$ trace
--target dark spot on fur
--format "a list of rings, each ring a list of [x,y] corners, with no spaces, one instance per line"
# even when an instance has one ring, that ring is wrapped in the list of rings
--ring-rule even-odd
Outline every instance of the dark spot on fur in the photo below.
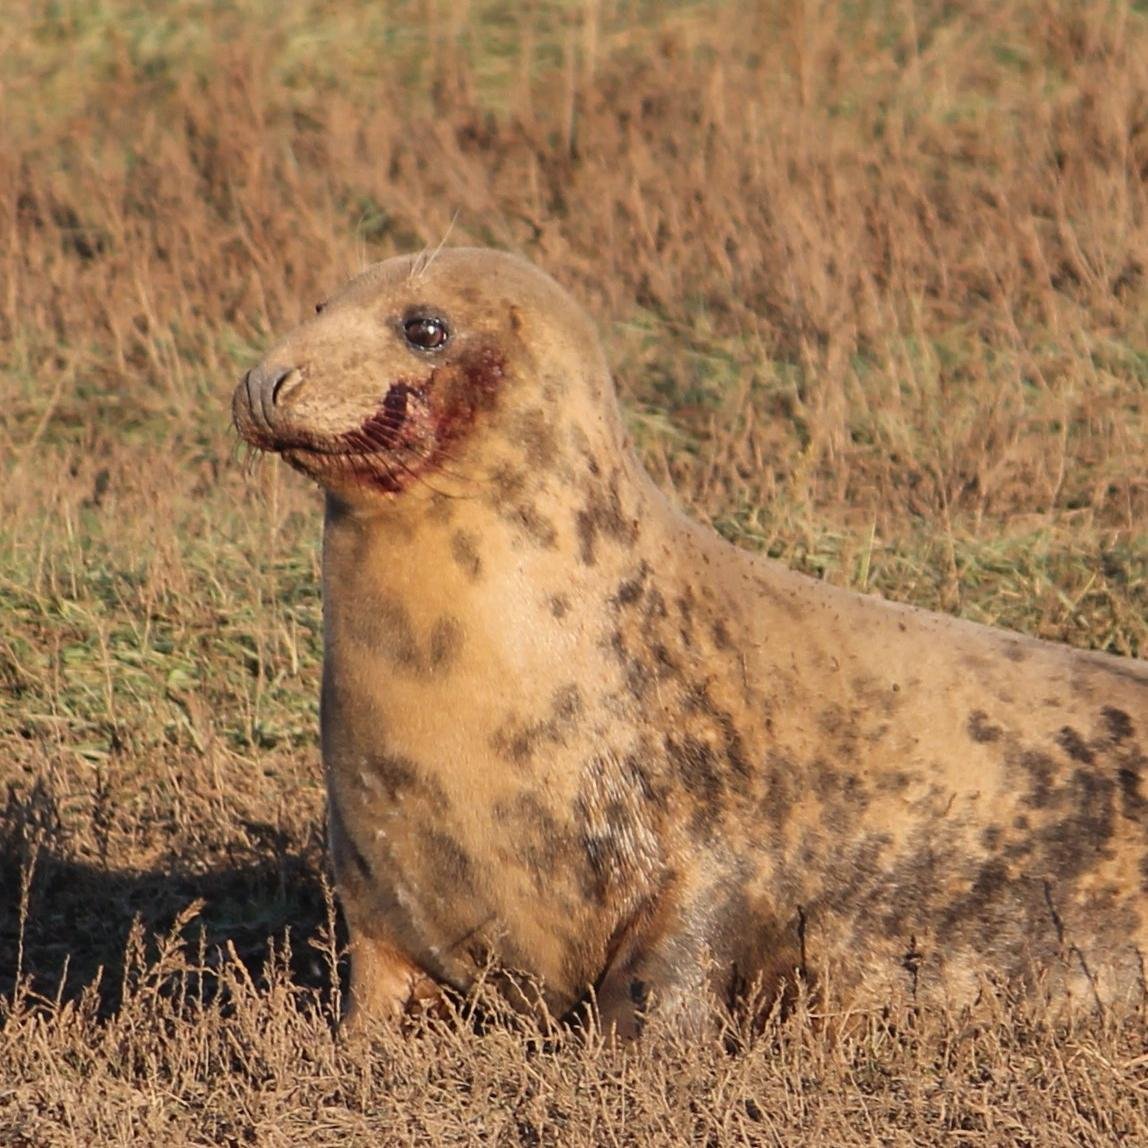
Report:
[[[594,551],[595,531],[590,516],[584,511],[577,511],[575,521],[576,530],[579,542],[579,555],[581,562],[585,565],[593,565],[596,561]]]
[[[1056,771],[1054,762],[1048,755],[1037,751],[1025,750],[1018,755],[1017,763],[1029,776],[1031,787],[1029,793],[1022,798],[1024,804],[1035,809],[1043,809],[1052,804],[1053,798],[1052,782]]]
[[[610,648],[622,668],[627,691],[634,700],[641,701],[657,678],[656,669],[639,654],[632,656],[628,648],[625,634],[620,630],[615,630],[610,637]]]
[[[556,875],[568,861],[578,844],[570,828],[562,825],[534,793],[524,789],[513,801],[496,803],[493,814],[506,833],[505,855],[525,867],[537,893],[554,897]]]
[[[560,594],[553,595],[548,599],[550,612],[554,618],[561,619],[565,617],[569,611],[570,605],[568,598],[565,595]]]
[[[492,746],[503,756],[516,765],[521,766],[528,764],[534,752],[539,735],[537,727],[521,727],[509,732],[497,731],[492,738]]]
[[[1141,774],[1138,761],[1135,768],[1128,766],[1121,767],[1116,774],[1121,793],[1122,801],[1122,811],[1125,817],[1138,820],[1142,817],[1146,805],[1148,805],[1141,791]]]
[[[544,412],[540,409],[532,409],[524,412],[516,419],[513,434],[515,441],[521,445],[529,467],[535,471],[552,469],[558,454],[558,446],[554,429]]]
[[[892,793],[901,792],[908,788],[912,781],[912,775],[902,770],[893,770],[879,774],[875,781],[875,789],[882,793]]]
[[[1101,712],[1105,722],[1109,739],[1113,742],[1118,744],[1132,737],[1134,731],[1133,724],[1126,712],[1106,705]]]
[[[949,910],[942,913],[939,935],[943,937],[966,936],[970,928],[976,933],[983,933],[987,926],[1000,911],[1001,902],[1010,900],[1006,894],[1016,891],[1010,889],[1010,874],[1008,865],[1001,857],[990,857],[979,868],[971,886],[966,894],[955,901]]]
[[[845,830],[857,813],[869,804],[869,795],[861,778],[856,772],[844,767],[840,761],[829,761],[824,758],[818,758],[811,764],[810,773],[813,789],[823,804],[822,819],[836,832]]]
[[[681,677],[681,667],[673,652],[664,643],[658,642],[650,650],[656,677],[663,679]]]
[[[421,678],[446,671],[456,658],[463,643],[463,629],[458,619],[448,615],[439,619],[431,626],[425,650],[417,635],[409,610],[403,603],[394,598],[381,600],[373,611],[362,614],[358,633],[366,643],[388,660],[395,669]]]
[[[728,649],[733,645],[724,622],[720,619],[714,621],[711,628],[712,635],[715,646],[720,650]]]
[[[495,505],[503,505],[519,497],[526,485],[525,475],[520,469],[506,464],[498,464],[492,471],[490,475]]]
[[[1092,764],[1095,760],[1093,755],[1078,732],[1070,727],[1066,726],[1060,729],[1056,736],[1057,743],[1068,755],[1074,761],[1086,764]]]
[[[628,519],[623,512],[619,490],[619,476],[616,472],[605,490],[599,481],[588,487],[585,505],[575,513],[576,532],[579,542],[579,557],[584,565],[594,565],[596,561],[596,546],[599,539],[604,537],[621,545],[632,546],[639,534],[639,525],[636,519]]]
[[[667,798],[665,790],[654,783],[637,755],[629,754],[620,760],[608,753],[588,761],[583,768],[583,785],[574,802],[572,812],[580,852],[585,862],[582,878],[583,894],[601,903],[607,903],[616,890],[628,899],[641,894],[643,883],[649,879],[655,860],[646,852],[651,836],[649,825],[665,813]]]
[[[850,683],[861,704],[853,710],[856,721],[866,720],[870,728],[866,734],[867,740],[876,741],[886,732],[887,726],[882,723],[875,723],[871,720],[874,714],[891,718],[900,708],[900,699],[894,696],[897,691],[889,688],[886,680],[869,674],[860,674],[853,676]]]
[[[655,785],[649,773],[643,765],[641,754],[628,754],[623,758],[620,775],[624,783],[628,785],[644,805],[662,811],[667,808],[668,794],[665,789]]]
[[[587,863],[583,891],[599,903],[607,902],[613,889],[625,881],[631,863],[623,844],[626,835],[630,830],[630,817],[621,801],[608,802],[591,811],[580,796],[575,805],[576,820],[581,827],[579,843]]]
[[[562,723],[568,723],[578,716],[582,712],[583,706],[580,690],[576,684],[572,683],[558,688],[553,695],[552,704],[552,712],[556,721]]]
[[[410,758],[403,755],[379,753],[369,757],[365,764],[365,771],[370,780],[367,787],[379,786],[391,802],[414,798],[425,800],[439,813],[449,808],[449,800],[441,785],[433,775],[426,773]]]
[[[640,577],[624,581],[619,584],[613,600],[619,606],[628,606],[638,601],[643,591],[643,584]]]
[[[683,625],[686,629],[692,629],[693,621],[693,611],[694,605],[692,592],[688,587],[684,594],[677,598],[676,605],[680,613]]]
[[[967,731],[971,739],[975,742],[984,744],[999,740],[1003,732],[1001,728],[991,723],[984,711],[977,710],[970,713],[967,724]]]
[[[818,727],[833,743],[835,758],[839,761],[855,760],[861,749],[865,722],[869,716],[859,707],[847,709],[836,703],[828,703],[818,714],[816,719]],[[877,725],[870,732],[870,736],[865,740],[874,740],[873,733],[878,741],[885,728]]]
[[[1028,838],[1009,842],[1003,845],[1001,852],[1005,860],[1012,862],[1022,861],[1032,856],[1034,849],[1033,843]]]
[[[418,770],[414,762],[409,758],[399,755],[377,754],[367,762],[367,770],[372,778],[381,785],[389,798],[394,800],[404,791],[409,790],[414,784],[418,776]]]
[[[431,498],[426,516],[428,521],[439,523],[449,523],[454,517],[457,506],[457,500],[436,491]]]
[[[456,286],[455,291],[459,299],[473,307],[483,307],[488,305],[477,286],[472,284],[463,283]],[[418,307],[419,311],[433,313],[435,308],[426,305]]]
[[[538,512],[533,505],[522,503],[508,508],[503,516],[516,526],[535,544],[545,549],[554,549],[557,544],[557,531],[552,521]]]
[[[549,716],[540,720],[523,722],[516,719],[505,721],[491,736],[491,747],[504,758],[520,768],[528,766],[539,749],[547,745],[560,745],[564,743],[584,709],[580,690],[575,682],[557,688],[552,696]]]
[[[1050,873],[1059,880],[1070,881],[1094,865],[1097,857],[1107,853],[1116,825],[1115,800],[1116,782],[1088,768],[1082,767],[1075,770],[1065,783],[1054,791],[1049,807],[1064,812],[1063,816],[1045,821],[1037,830],[1035,836]]]
[[[457,887],[470,885],[472,875],[472,866],[469,856],[459,841],[441,830],[424,826],[420,831],[421,850],[424,862],[433,880],[436,894],[445,900],[449,899]]]
[[[619,583],[611,602],[615,605],[621,607],[631,606],[639,602],[645,590],[651,569],[647,561],[643,560],[635,574]]]
[[[683,695],[684,706],[686,710],[697,714],[703,727],[714,732],[720,742],[722,758],[727,767],[725,774],[727,782],[736,793],[745,795],[755,774],[745,750],[743,740],[731,713],[714,702],[707,683],[695,683],[684,688]]]
[[[419,652],[409,611],[406,606],[394,599],[382,599],[373,613],[368,613],[362,620],[361,632],[371,646],[383,654],[396,668],[414,669],[419,661]]]
[[[710,838],[715,823],[723,813],[725,786],[719,761],[712,747],[694,736],[679,737],[672,733],[665,736],[666,753],[685,791],[693,801],[691,812],[691,829],[705,840]]]
[[[463,626],[457,617],[445,615],[435,622],[431,629],[429,641],[429,670],[433,672],[446,670],[455,660],[463,644]]]
[[[478,541],[475,535],[466,530],[458,530],[451,537],[451,553],[455,561],[471,581],[477,581],[480,577],[482,566],[481,560],[478,550]]]
[[[493,407],[495,397],[503,381],[506,366],[504,358],[493,343],[481,343],[466,351],[459,359],[459,367],[466,380],[470,412]]]
[[[1004,656],[1009,660],[1015,663],[1019,663],[1025,661],[1028,655],[1026,650],[1023,644],[1017,641],[1011,641],[1005,644],[1004,651]]]

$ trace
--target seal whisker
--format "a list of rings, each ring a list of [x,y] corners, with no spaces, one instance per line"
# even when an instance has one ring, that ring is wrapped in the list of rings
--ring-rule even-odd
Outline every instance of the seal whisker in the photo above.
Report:
[[[451,219],[438,243],[432,250],[427,245],[418,253],[412,261],[408,279],[412,282],[417,281],[429,269],[445,246],[453,230],[459,216],[457,209],[452,215]]]
[[[420,483],[436,494],[446,497],[468,497],[463,495],[453,495],[448,491],[437,488],[430,480],[430,474],[407,464],[401,457],[397,457],[393,460],[410,476],[413,481]],[[442,454],[436,454],[434,470],[447,478],[451,478],[461,482],[479,486],[481,482],[473,477],[447,468],[441,465]]]

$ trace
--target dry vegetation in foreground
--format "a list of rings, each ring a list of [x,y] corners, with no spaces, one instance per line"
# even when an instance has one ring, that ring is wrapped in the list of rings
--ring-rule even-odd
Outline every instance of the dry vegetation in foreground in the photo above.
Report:
[[[908,1010],[817,1026],[801,1013],[756,1035],[691,1046],[662,1036],[627,1054],[567,1034],[545,1041],[506,1018],[433,1025],[356,1050],[334,1042],[339,931],[323,889],[322,791],[316,756],[318,495],[272,462],[245,476],[227,422],[230,387],[266,342],[364,262],[443,239],[489,243],[523,252],[572,288],[599,318],[634,430],[653,473],[730,538],[832,581],[1119,654],[1148,653],[1148,203],[1148,20],[1142,3],[622,3],[452,4],[98,0],[89,4],[11,0],[0,31],[0,744],[0,1141],[6,1145],[455,1143],[544,1144],[1148,1144],[1148,1053],[1143,1017],[1052,1023],[1037,1004],[993,998],[977,1019]]]

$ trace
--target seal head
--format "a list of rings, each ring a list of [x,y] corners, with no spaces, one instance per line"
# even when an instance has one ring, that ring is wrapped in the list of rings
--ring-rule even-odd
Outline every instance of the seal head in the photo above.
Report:
[[[548,282],[513,257],[484,252],[481,290],[460,288],[453,281],[460,265],[473,263],[475,253],[451,248],[432,257],[398,258],[371,268],[318,307],[316,316],[271,349],[261,364],[248,372],[233,398],[233,419],[242,437],[258,449],[280,452],[288,463],[353,503],[379,495],[397,495],[416,486],[463,495],[496,472],[505,452],[491,449],[490,438],[501,426],[538,437],[546,396],[555,404],[573,387],[599,391],[605,363],[592,361],[574,375],[553,369],[578,360],[572,349],[597,344],[582,313],[560,306],[560,290],[552,283],[552,319],[541,332],[535,310],[529,334],[522,330],[527,320],[518,299],[545,293]]]

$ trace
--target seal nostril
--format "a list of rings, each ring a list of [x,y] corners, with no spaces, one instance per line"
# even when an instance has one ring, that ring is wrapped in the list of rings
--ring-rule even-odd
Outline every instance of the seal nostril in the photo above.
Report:
[[[272,375],[269,381],[269,391],[272,404],[276,405],[282,402],[297,386],[302,380],[301,374],[296,368],[286,367],[278,370]]]

